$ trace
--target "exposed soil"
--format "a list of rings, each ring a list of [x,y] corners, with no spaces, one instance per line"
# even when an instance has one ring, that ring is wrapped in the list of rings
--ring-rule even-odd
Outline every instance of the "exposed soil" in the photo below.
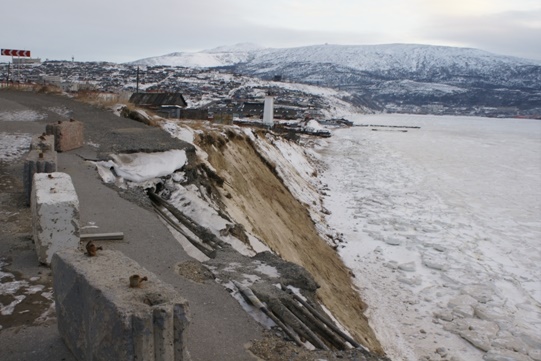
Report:
[[[176,269],[179,275],[194,282],[199,283],[204,283],[210,280],[213,280],[214,278],[213,274],[203,265],[199,262],[194,260],[190,260],[182,263],[177,264]]]
[[[353,287],[350,273],[337,254],[319,235],[306,209],[289,191],[275,175],[271,166],[262,160],[249,141],[242,136],[229,137],[216,133],[201,140],[200,145],[209,155],[208,160],[224,181],[223,187],[217,187],[222,195],[222,200],[229,215],[234,221],[243,225],[247,230],[261,239],[277,254],[286,260],[300,265],[310,272],[321,288],[316,292],[320,300],[359,342],[375,353],[384,354],[382,349],[363,313],[366,307]]]

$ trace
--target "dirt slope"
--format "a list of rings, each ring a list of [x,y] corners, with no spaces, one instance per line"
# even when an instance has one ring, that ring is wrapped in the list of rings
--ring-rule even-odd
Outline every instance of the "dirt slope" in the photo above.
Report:
[[[246,136],[227,131],[227,135],[217,132],[211,136],[207,135],[199,139],[199,144],[208,154],[208,160],[225,181],[222,188],[218,188],[227,212],[235,221],[243,225],[247,230],[261,239],[275,252],[286,260],[301,265],[311,273],[321,287],[318,291],[318,296],[322,302],[358,341],[374,352],[384,354],[363,313],[366,306],[353,288],[349,271],[343,264],[336,252],[319,236],[305,206],[296,199],[275,175],[270,164],[262,160]]]

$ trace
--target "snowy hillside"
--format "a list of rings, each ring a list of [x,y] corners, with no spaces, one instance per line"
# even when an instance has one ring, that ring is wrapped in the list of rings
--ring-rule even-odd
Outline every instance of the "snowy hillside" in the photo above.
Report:
[[[497,116],[532,115],[537,116],[541,114],[541,61],[498,55],[476,49],[408,44],[366,45],[320,45],[283,49],[263,49],[250,44],[241,44],[231,47],[223,47],[196,53],[178,53],[140,60],[133,63],[143,65],[174,65],[192,67],[221,67],[237,73],[269,79],[278,75],[288,80],[348,90],[357,104],[379,110],[419,113],[472,114]]]
[[[477,49],[452,47],[409,44],[363,45],[318,45],[303,47],[276,49],[260,47],[254,44],[239,44],[231,46],[224,46],[195,53],[181,52],[138,60],[132,63],[140,65],[173,65],[180,64],[184,59],[196,60],[191,62],[189,66],[204,67],[231,66],[249,61],[248,67],[258,67],[263,70],[271,64],[283,66],[288,63],[331,64],[361,71],[405,71],[412,72],[425,71],[436,68],[460,68],[490,72],[496,66],[514,67],[521,66],[541,66],[540,61],[497,55]],[[215,64],[209,65],[208,58],[216,60]]]
[[[244,43],[231,46],[224,46],[199,52],[177,52],[161,56],[138,60],[132,63],[134,65],[152,66],[159,65],[204,68],[230,66],[249,61],[253,59],[256,52],[263,49],[255,44]]]
[[[336,65],[363,71],[405,71],[412,72],[425,71],[439,67],[444,68],[461,67],[467,69],[484,69],[489,72],[494,66],[541,65],[541,61],[529,60],[496,55],[476,49],[408,44],[391,44],[387,45],[372,45],[356,46],[334,45],[319,45],[287,49],[279,49],[262,51],[249,65],[261,65],[271,63],[317,63],[321,64],[332,63]]]

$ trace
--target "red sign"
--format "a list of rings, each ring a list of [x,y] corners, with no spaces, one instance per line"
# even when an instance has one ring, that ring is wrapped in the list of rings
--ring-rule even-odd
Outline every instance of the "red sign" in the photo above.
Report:
[[[7,56],[27,57],[30,57],[31,52],[28,50],[21,50],[5,49],[1,49],[1,53],[0,55]]]

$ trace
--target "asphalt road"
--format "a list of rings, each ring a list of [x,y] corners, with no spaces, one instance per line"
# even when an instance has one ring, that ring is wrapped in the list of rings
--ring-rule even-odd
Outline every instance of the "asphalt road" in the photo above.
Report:
[[[190,303],[191,323],[188,329],[188,349],[194,361],[232,361],[255,360],[246,350],[246,345],[252,340],[262,337],[263,329],[240,306],[223,287],[212,281],[196,283],[182,277],[175,270],[176,265],[191,259],[152,210],[120,196],[118,192],[102,183],[95,168],[82,159],[102,157],[109,152],[159,151],[176,148],[183,149],[187,144],[172,138],[165,132],[134,121],[118,117],[106,110],[102,110],[61,96],[4,90],[0,90],[0,113],[31,111],[43,115],[42,119],[9,121],[5,117],[0,119],[0,133],[42,134],[46,124],[71,118],[84,122],[85,144],[82,148],[58,154],[58,171],[68,173],[72,178],[80,203],[81,226],[94,225],[100,228],[90,229],[100,233],[111,232],[124,232],[125,240],[96,242],[105,248],[121,251],[155,274],[163,281],[172,285]],[[26,279],[49,274],[50,270],[39,265],[31,241],[31,220],[22,200],[22,177],[23,157],[8,163],[0,163],[0,174],[10,186],[9,191],[3,195],[0,211],[9,210],[10,214],[19,214],[9,221],[15,226],[0,230],[0,258],[10,259],[9,270],[19,274]],[[0,359],[5,361],[16,360],[70,360],[74,359],[61,340],[54,322],[37,326],[29,321],[26,325],[0,328]]]

